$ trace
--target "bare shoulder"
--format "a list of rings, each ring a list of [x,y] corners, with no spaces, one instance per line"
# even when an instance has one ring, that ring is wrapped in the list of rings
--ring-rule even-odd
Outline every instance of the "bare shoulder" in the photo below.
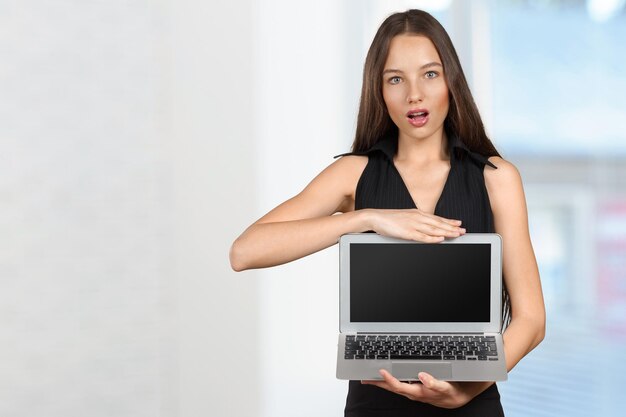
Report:
[[[521,184],[521,177],[519,172],[515,165],[500,157],[494,156],[489,158],[489,162],[490,162],[497,167],[497,169],[489,166],[485,166],[484,175],[486,184],[488,188],[498,189],[502,187],[507,187],[516,186]]]
[[[303,191],[298,197],[305,198],[312,202],[318,202],[324,199],[328,200],[332,207],[332,212],[345,212],[354,210],[354,204],[356,187],[360,177],[368,161],[368,156],[346,155],[335,161],[319,174]]]
[[[330,167],[334,167],[335,170],[345,171],[345,173],[356,173],[361,174],[367,164],[368,160],[368,156],[354,155],[347,155],[341,157],[334,162]]]
[[[342,157],[335,161],[324,170],[319,175],[312,183],[313,185],[317,182],[328,184],[329,182],[347,191],[352,190],[356,184],[367,164],[368,160],[368,156],[350,155]]]
[[[304,219],[331,215],[338,212],[344,212],[353,210],[355,189],[361,174],[367,164],[368,157],[360,156],[345,156],[330,164],[322,171],[298,194],[278,206],[257,221],[257,223],[265,223]]]
[[[484,175],[486,186],[494,213],[501,212],[510,212],[513,207],[525,207],[525,199],[521,175],[515,165],[508,161],[500,157],[490,157],[489,161],[498,168],[497,169],[489,166],[485,166]]]

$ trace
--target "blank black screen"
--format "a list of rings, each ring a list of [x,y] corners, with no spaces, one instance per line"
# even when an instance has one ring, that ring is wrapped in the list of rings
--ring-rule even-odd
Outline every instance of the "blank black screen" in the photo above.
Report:
[[[490,322],[490,275],[491,249],[489,244],[416,244],[412,243],[386,244],[354,244],[350,245],[350,322]]]

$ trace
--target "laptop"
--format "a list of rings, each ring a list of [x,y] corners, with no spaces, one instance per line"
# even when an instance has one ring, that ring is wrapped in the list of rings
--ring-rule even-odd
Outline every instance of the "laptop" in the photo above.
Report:
[[[435,244],[429,244],[386,237],[373,233],[343,235],[339,241],[340,281],[340,329],[337,363],[337,378],[348,380],[381,380],[379,369],[385,369],[401,381],[417,381],[419,372],[426,372],[441,380],[452,381],[500,381],[508,379],[501,332],[502,326],[502,240],[498,234],[467,234]]]

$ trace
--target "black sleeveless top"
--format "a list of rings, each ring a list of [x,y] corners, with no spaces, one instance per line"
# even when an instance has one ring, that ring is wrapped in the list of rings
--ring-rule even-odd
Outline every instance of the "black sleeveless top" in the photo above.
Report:
[[[484,166],[489,165],[495,168],[485,157],[470,151],[461,140],[452,136],[449,140],[450,161],[451,167],[441,195],[436,205],[435,214],[447,218],[461,220],[468,233],[488,233],[495,232],[493,217],[483,175]],[[364,385],[357,381],[350,381],[345,412],[345,417],[388,417],[463,416],[492,417],[504,415],[500,400],[500,396],[495,384],[476,397],[469,403],[458,409],[445,409],[409,399],[405,397],[371,385]],[[355,197],[355,210],[368,208],[389,209],[408,209],[417,207],[393,162],[397,149],[397,138],[389,137],[381,140],[366,152],[344,154],[368,155],[369,161],[358,182]]]

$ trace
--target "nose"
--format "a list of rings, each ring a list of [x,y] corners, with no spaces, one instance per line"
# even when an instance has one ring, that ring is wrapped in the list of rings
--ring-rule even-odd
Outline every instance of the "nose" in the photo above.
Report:
[[[407,103],[417,103],[422,101],[423,99],[423,94],[417,83],[410,83],[406,99]]]

